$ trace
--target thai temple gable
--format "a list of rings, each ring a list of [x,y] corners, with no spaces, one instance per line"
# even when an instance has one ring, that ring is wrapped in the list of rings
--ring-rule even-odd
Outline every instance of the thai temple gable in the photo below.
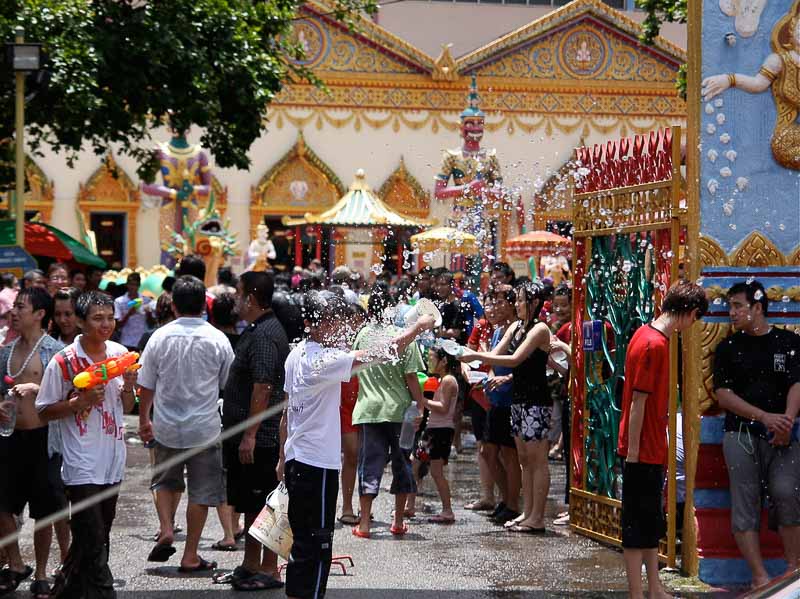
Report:
[[[434,59],[362,15],[356,18],[356,30],[351,31],[331,15],[334,6],[322,0],[313,0],[302,7],[303,17],[294,23],[294,38],[305,47],[307,58],[299,64],[312,69],[324,79],[328,76],[346,76],[356,74],[408,75],[420,74],[427,75],[434,70]]]
[[[428,217],[430,209],[430,192],[425,190],[417,180],[407,169],[403,157],[401,156],[399,165],[378,190],[377,195],[387,204],[403,216],[423,219]]]
[[[662,37],[657,37],[652,46],[645,46],[637,39],[642,31],[641,25],[620,12],[597,0],[577,0],[459,58],[457,63],[461,73],[501,77],[506,76],[517,77],[525,74],[519,69],[528,69],[527,75],[544,78],[607,79],[615,81],[630,79],[674,83],[674,73],[687,59],[685,51]],[[605,49],[604,60],[575,60],[583,41],[587,41],[586,50]],[[626,52],[630,57],[615,60],[614,54]],[[657,69],[652,61],[663,64],[668,70]],[[639,67],[632,71],[627,68],[634,64]],[[542,64],[536,64],[531,58],[538,58]],[[534,48],[540,53],[525,52]],[[517,64],[505,59],[514,57]],[[610,34],[616,41],[605,39]],[[629,70],[622,74],[621,67]],[[617,52],[608,53],[609,48]],[[593,33],[600,41],[592,38]],[[552,53],[543,52],[548,48]]]

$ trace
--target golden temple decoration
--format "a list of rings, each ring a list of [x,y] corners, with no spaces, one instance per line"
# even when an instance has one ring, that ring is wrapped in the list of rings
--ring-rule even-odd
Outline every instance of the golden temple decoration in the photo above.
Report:
[[[699,338],[701,358],[701,392],[698,397],[698,402],[699,414],[703,414],[716,403],[716,401],[713,390],[713,355],[718,342],[730,334],[731,326],[727,324],[700,322],[700,327]]]
[[[786,264],[789,265],[800,266],[800,245],[787,257]]]
[[[575,181],[573,175],[577,158],[576,151],[573,151],[571,159],[565,162],[558,170],[548,177],[543,186],[535,193],[532,204],[533,231],[547,230],[547,223],[555,221],[571,221],[573,198],[575,191]],[[582,137],[579,144],[580,148],[585,145],[585,141]]]
[[[435,62],[435,67],[432,73],[432,79],[436,81],[455,81],[459,78],[457,65],[450,52],[452,44],[442,44],[442,50]]]
[[[140,191],[127,174],[116,163],[113,154],[109,153],[105,160],[85,184],[80,184],[77,205],[86,226],[91,222],[91,213],[99,212],[126,213],[127,241],[125,245],[127,255],[123,257],[127,264],[137,264],[136,244],[137,220],[141,198]]]
[[[724,266],[729,265],[728,258],[726,254],[719,244],[712,238],[701,235],[699,241],[699,248],[700,264],[704,266]]]
[[[265,216],[281,217],[286,216],[302,216],[308,212],[321,212],[334,205],[346,191],[340,180],[333,172],[306,144],[301,131],[296,143],[283,157],[264,174],[256,186],[251,187],[250,220],[250,237],[254,239],[257,225],[262,222]]]
[[[34,160],[26,155],[25,160],[25,175],[27,187],[25,194],[25,206],[26,212],[33,211],[38,212],[38,221],[50,224],[52,216],[54,197],[54,185],[47,177],[44,172]],[[0,193],[0,208],[8,210],[9,193]]]
[[[228,187],[223,185],[217,178],[218,177],[212,175],[211,188],[214,194],[215,202],[215,208],[222,218],[225,216],[227,209],[229,192],[228,191]]]
[[[414,218],[427,218],[430,211],[430,192],[426,191],[407,169],[403,158],[401,155],[400,163],[396,170],[385,181],[378,191],[378,195],[388,206],[402,215]]]
[[[595,23],[606,24],[631,36],[636,53],[640,53],[644,50],[652,55],[665,57],[679,64],[687,60],[685,51],[662,37],[657,37],[651,49],[645,49],[635,41],[641,33],[641,25],[621,12],[613,9],[600,0],[577,0],[491,42],[461,57],[457,62],[462,73],[469,72],[477,65],[486,63],[496,56],[504,54],[569,23],[590,17],[594,17],[591,21]],[[547,62],[548,56],[544,55],[542,61]],[[578,49],[582,48],[579,42]],[[591,45],[587,42],[587,48]]]
[[[731,265],[736,266],[782,266],[786,264],[785,256],[776,247],[771,240],[758,231],[754,231],[744,240],[740,246],[733,254],[731,258]]]

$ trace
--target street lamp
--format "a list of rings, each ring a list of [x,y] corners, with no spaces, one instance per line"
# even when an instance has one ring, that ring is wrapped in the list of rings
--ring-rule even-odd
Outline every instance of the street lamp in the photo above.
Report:
[[[19,25],[15,30],[15,42],[6,44],[9,61],[15,74],[16,84],[16,119],[15,127],[16,173],[15,196],[16,226],[16,241],[18,246],[25,248],[24,233],[25,212],[24,203],[24,185],[25,181],[24,160],[24,95],[25,73],[38,71],[40,67],[41,44],[31,43],[25,43],[24,36],[24,29]]]

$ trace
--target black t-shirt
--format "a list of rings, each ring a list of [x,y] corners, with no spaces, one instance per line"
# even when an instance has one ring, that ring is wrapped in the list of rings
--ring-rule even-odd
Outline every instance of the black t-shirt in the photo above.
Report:
[[[727,388],[749,403],[765,411],[780,414],[785,413],[788,390],[794,384],[800,382],[800,336],[789,331],[773,327],[768,334],[757,336],[738,332],[721,341],[715,350],[713,379],[714,389]],[[726,412],[725,431],[738,432],[742,422],[753,432],[766,437],[766,429],[759,423],[754,423],[731,412]]]
[[[467,304],[458,300],[444,302],[439,305],[439,309],[442,317],[442,324],[441,328],[444,330],[451,329],[456,329],[462,331],[456,341],[464,346],[468,339],[468,317],[471,313],[471,307]]]

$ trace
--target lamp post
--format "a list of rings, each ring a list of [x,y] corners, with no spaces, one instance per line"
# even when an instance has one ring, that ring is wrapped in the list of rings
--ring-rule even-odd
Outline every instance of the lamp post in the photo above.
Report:
[[[24,38],[24,29],[19,25],[15,29],[15,41],[6,45],[12,67],[15,73],[16,86],[15,127],[16,173],[15,191],[16,237],[17,245],[24,248],[24,229],[25,215],[24,198],[25,168],[24,139],[24,99],[25,77],[27,73],[39,70],[40,66],[40,58],[41,44],[26,44]]]

